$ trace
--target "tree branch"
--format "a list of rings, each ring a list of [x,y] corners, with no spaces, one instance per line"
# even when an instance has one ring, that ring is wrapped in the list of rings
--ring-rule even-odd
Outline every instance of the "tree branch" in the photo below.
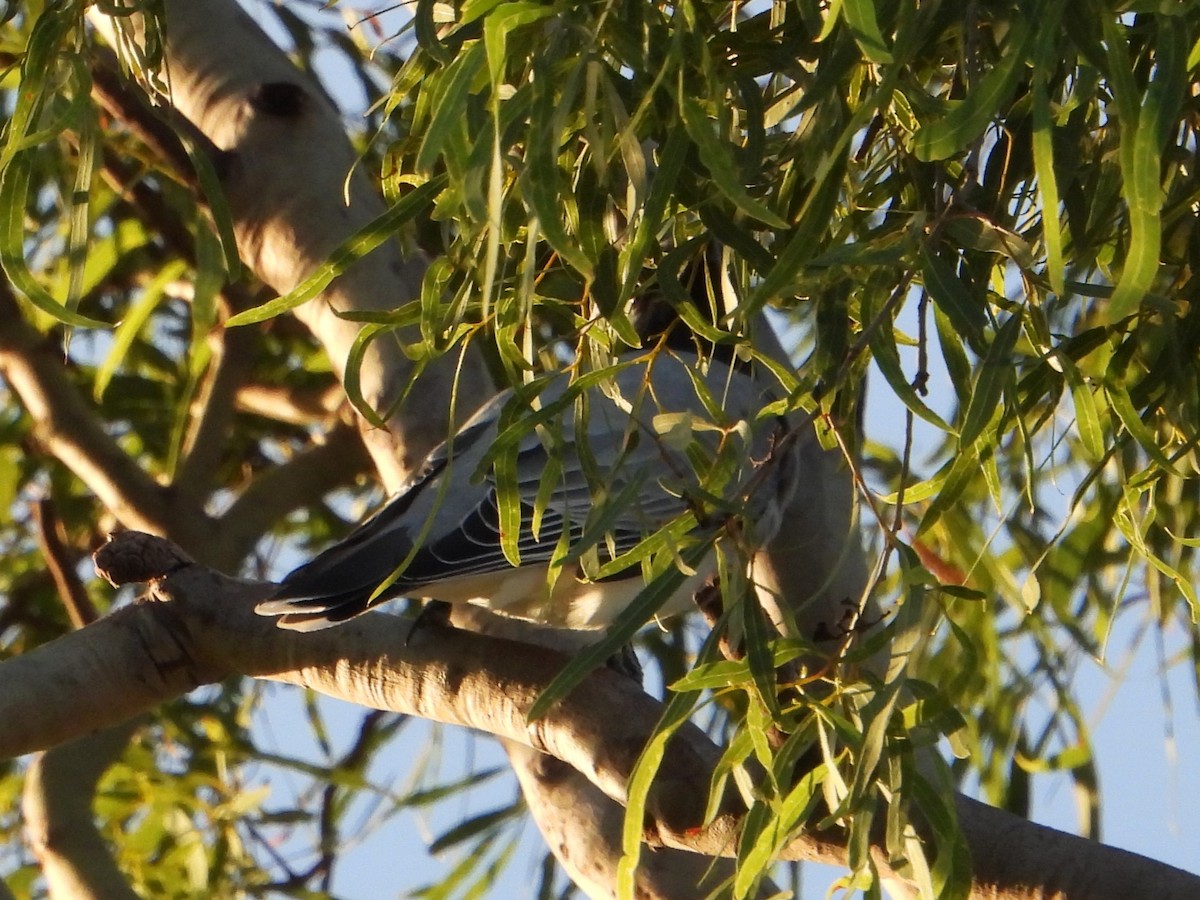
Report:
[[[282,631],[252,610],[270,586],[233,580],[195,564],[168,542],[127,532],[97,553],[97,563],[115,581],[156,576],[150,596],[161,602],[140,602],[0,667],[0,720],[10,724],[0,735],[0,755],[11,756],[118,722],[197,686],[240,673],[302,685],[354,703],[481,729],[568,762],[611,798],[623,803],[628,776],[663,709],[631,680],[606,669],[595,672],[539,722],[526,723],[527,710],[567,660],[553,651],[454,629],[430,626],[406,645],[407,620],[371,613],[330,631],[301,634]],[[1192,897],[1200,890],[1200,878],[1144,858],[1040,826],[960,797],[959,815],[974,858],[973,896],[1013,898],[1048,897],[1126,900],[1131,896]],[[720,752],[699,729],[686,725],[668,746],[667,757],[648,797],[647,842],[713,856],[728,856],[735,846],[742,809],[730,799],[708,826],[703,825],[705,798]],[[845,852],[836,835],[806,834],[791,841],[782,858],[842,862]],[[886,860],[877,855],[881,872],[888,874]]]
[[[281,292],[289,291],[326,260],[339,243],[376,219],[386,208],[356,164],[357,156],[344,133],[340,116],[317,84],[299,71],[235,2],[166,2],[167,50],[173,105],[221,151],[223,181],[241,256],[264,282]],[[388,489],[395,489],[445,435],[447,403],[456,379],[461,393],[473,405],[492,393],[480,362],[471,356],[460,372],[451,358],[422,372],[422,389],[396,404],[413,371],[413,362],[403,353],[403,341],[417,339],[416,331],[398,331],[372,341],[360,369],[362,396],[374,409],[387,412],[389,429],[368,429],[363,436]],[[294,314],[321,339],[340,378],[361,327],[339,316],[342,311],[389,310],[418,295],[427,262],[418,254],[404,255],[393,240],[355,263],[316,299],[297,308]],[[112,40],[113,22],[96,7],[88,11],[92,22]]]
[[[370,613],[336,629],[304,634],[284,631],[252,610],[272,586],[234,580],[194,563],[172,543],[144,534],[125,531],[96,553],[97,566],[113,583],[151,579],[151,599],[117,611],[87,627],[4,663],[0,683],[0,720],[12,723],[0,736],[0,757],[18,755],[118,723],[182,693],[238,673],[305,686],[352,703],[480,729],[570,762],[611,798],[624,801],[626,779],[661,714],[661,705],[631,680],[608,669],[597,671],[544,719],[528,724],[527,711],[568,659],[558,652],[452,628],[424,627],[406,644],[411,623],[399,617]],[[688,725],[671,746],[671,759],[651,791],[646,837],[653,843],[721,856],[734,846],[736,820],[728,810],[701,833],[707,781],[720,752],[696,727]],[[839,857],[836,845],[808,838],[805,843],[826,861]]]
[[[36,755],[26,771],[21,804],[25,835],[41,866],[51,896],[79,900],[119,900],[136,897],[96,827],[92,804],[100,777],[120,755],[139,724],[131,721],[61,744]],[[39,530],[39,540],[75,629],[96,622],[98,614],[83,588],[57,534],[57,522],[49,500],[35,504],[35,516]]]
[[[244,384],[239,389],[234,403],[240,411],[260,416],[285,424],[308,426],[320,423],[335,416],[340,407],[347,406],[345,394],[340,385],[331,380],[323,389],[305,391],[278,385],[254,384]]]
[[[350,483],[370,467],[370,462],[358,433],[348,425],[340,424],[325,435],[321,442],[313,444],[287,462],[263,471],[246,486],[218,521],[219,539],[228,558],[243,560],[263,534],[290,512],[314,504],[332,490]]]
[[[548,845],[574,883],[591,898],[616,897],[617,870],[624,824],[625,808],[602,793],[580,773],[562,761],[511,740],[501,740],[537,824],[557,840]],[[690,900],[711,893],[735,874],[734,860],[724,857],[715,859],[692,852],[662,847],[641,857],[635,876],[635,895],[641,900]],[[779,889],[767,879],[753,896],[763,898],[779,896]]]
[[[34,436],[88,486],[124,526],[166,535],[172,517],[169,492],[146,474],[98,424],[94,413],[65,375],[62,364],[51,355],[42,336],[26,324],[6,282],[0,281],[0,372],[18,396],[32,421]]]
[[[60,523],[55,513],[53,503],[46,497],[32,504],[33,518],[36,526],[39,546],[73,627],[79,628],[98,619],[98,612],[88,596],[75,570],[76,560],[67,548],[60,532]]]
[[[532,816],[548,846],[573,882],[594,900],[617,897],[618,871],[623,855],[624,806],[604,794],[578,770],[556,758],[514,740],[503,738],[499,741],[512,766]],[[693,900],[700,893],[708,893],[734,874],[735,868],[727,858],[712,858],[659,846],[654,853],[641,856],[635,876],[635,895],[646,900]],[[451,607],[450,622],[472,632],[553,650],[568,657],[584,648],[592,638],[587,633],[547,627],[499,615],[469,604]],[[775,896],[779,891],[765,878],[756,896]]]
[[[178,493],[190,495],[192,504],[201,508],[208,496],[214,476],[225,457],[226,440],[233,418],[237,391],[252,371],[259,340],[258,334],[250,330],[228,330],[221,328],[208,337],[213,350],[212,358],[190,410],[189,423],[180,464],[173,482]]]
[[[26,773],[22,801],[25,834],[41,866],[51,897],[75,900],[137,900],[138,896],[116,865],[106,842],[95,827],[92,805],[98,781],[104,772],[121,754],[138,724],[134,722],[129,722],[81,738],[38,755],[31,763]]]

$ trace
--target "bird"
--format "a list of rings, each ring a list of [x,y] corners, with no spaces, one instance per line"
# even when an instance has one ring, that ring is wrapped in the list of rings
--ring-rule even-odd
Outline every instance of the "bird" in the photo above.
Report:
[[[665,618],[688,610],[694,594],[716,574],[716,552],[705,546],[705,534],[735,535],[751,554],[773,538],[798,483],[798,459],[785,435],[786,420],[761,410],[776,397],[742,364],[662,347],[637,361],[619,361],[613,373],[573,379],[567,371],[551,374],[529,387],[498,393],[428,456],[415,475],[374,514],[343,539],[291,572],[255,610],[287,630],[308,631],[334,626],[397,596],[479,604],[504,615],[568,629],[597,629],[609,626],[645,587],[645,575],[675,564],[684,578],[656,614]],[[736,529],[721,527],[736,519]]]

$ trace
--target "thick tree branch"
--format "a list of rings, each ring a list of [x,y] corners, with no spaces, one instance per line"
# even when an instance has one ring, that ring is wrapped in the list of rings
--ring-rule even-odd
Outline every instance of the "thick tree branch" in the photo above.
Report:
[[[548,846],[574,883],[593,899],[616,898],[617,873],[623,854],[624,806],[604,794],[579,771],[563,761],[512,739],[499,739],[514,770],[531,813]],[[693,900],[697,895],[709,893],[736,872],[731,859],[714,858],[662,847],[640,858],[635,878],[637,896],[646,900]],[[551,649],[569,656],[584,648],[591,639],[587,633],[540,626],[492,613],[480,607],[462,605],[451,608],[451,622],[472,632]],[[779,892],[769,880],[763,880],[758,896],[773,896]]]
[[[282,631],[252,608],[271,586],[234,580],[194,563],[168,541],[126,531],[97,553],[97,565],[114,581],[160,576],[152,582],[152,599],[120,610],[88,627],[5,663],[0,681],[0,719],[13,724],[0,735],[0,757],[18,755],[115,724],[182,693],[239,673],[297,684],[358,704],[475,728],[513,740],[573,764],[611,798],[623,802],[626,780],[662,708],[629,679],[609,670],[597,671],[544,719],[531,724],[525,718],[534,701],[567,661],[558,652],[464,631],[428,626],[406,643],[410,622],[398,617],[372,613],[333,630],[304,634]],[[734,845],[736,819],[731,810],[702,832],[695,830],[702,818],[708,776],[720,753],[697,728],[686,726],[671,747],[671,761],[652,789],[646,835],[651,842],[722,856]],[[835,844],[809,839],[805,856],[834,860],[840,853]]]
[[[136,897],[97,828],[92,804],[100,777],[119,756],[138,725],[131,721],[61,744],[36,755],[26,771],[21,808],[26,838],[41,866],[51,896],[79,900],[119,900]],[[35,506],[41,544],[75,629],[96,621],[98,617],[56,533],[56,520],[48,500]]]
[[[0,755],[11,756],[111,725],[188,690],[238,672],[302,685],[351,702],[480,729],[566,761],[587,775],[604,794],[622,803],[631,768],[661,714],[661,706],[630,680],[606,669],[594,673],[542,721],[526,723],[527,709],[566,661],[560,654],[492,637],[434,626],[420,631],[406,647],[407,620],[373,613],[333,630],[308,634],[286,633],[253,612],[253,605],[270,587],[236,581],[197,565],[167,543],[144,535],[123,535],[97,557],[115,580],[163,574],[151,587],[155,601],[138,604],[3,665],[0,681],[0,720],[10,724],[0,735]],[[1132,896],[1191,897],[1200,892],[1200,878],[1144,858],[1035,825],[962,798],[958,812],[975,861],[974,897],[1051,897],[1126,900]],[[731,800],[708,827],[700,827],[709,780],[720,751],[698,729],[685,727],[668,748],[668,757],[649,796],[646,836],[650,843],[715,856],[728,855],[736,843],[740,810]],[[835,837],[804,835],[787,847],[784,858],[840,862],[845,856]]]
[[[562,761],[511,740],[501,740],[537,824],[561,840],[550,848],[572,880],[590,897],[614,897],[620,856],[612,850],[621,847],[625,808],[602,793],[580,773]],[[736,874],[733,859],[716,858],[665,847],[643,854],[639,861],[635,885],[636,896],[648,900],[688,900],[707,895]],[[762,898],[778,896],[779,890],[768,881],[753,896]]]
[[[26,773],[22,804],[25,834],[41,866],[51,897],[83,900],[137,900],[138,896],[114,862],[108,845],[95,827],[92,805],[98,781],[104,772],[120,755],[137,725],[130,722],[76,740],[41,754],[31,763]]]
[[[326,260],[339,243],[384,213],[382,201],[355,165],[357,156],[346,137],[337,111],[314,82],[297,70],[235,2],[176,2],[165,3],[171,103],[221,151],[223,181],[241,256],[262,280],[281,292],[289,291]],[[486,376],[473,355],[460,373],[452,360],[425,370],[421,390],[395,405],[414,368],[402,348],[416,333],[398,332],[375,339],[362,362],[361,383],[364,400],[389,415],[389,428],[366,430],[365,439],[386,485],[393,490],[445,434],[447,404],[453,380],[459,379],[461,395],[474,405],[490,393]],[[403,256],[398,242],[389,242],[353,265],[317,299],[294,312],[321,340],[341,377],[360,326],[339,316],[342,311],[393,308],[418,295],[427,262],[418,254]],[[97,27],[112,39],[113,22],[96,9],[88,13]]]

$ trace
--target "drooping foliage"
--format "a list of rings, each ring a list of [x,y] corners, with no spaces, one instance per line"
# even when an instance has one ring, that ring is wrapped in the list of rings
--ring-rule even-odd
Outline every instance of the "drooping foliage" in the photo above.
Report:
[[[640,341],[626,311],[631,298],[657,292],[698,333],[737,348],[755,314],[767,308],[797,360],[781,385],[830,447],[843,447],[861,480],[861,523],[878,560],[874,590],[890,611],[858,641],[825,642],[830,661],[803,689],[778,695],[772,665],[813,649],[802,641],[768,642],[746,615],[746,660],[715,662],[684,627],[642,638],[675,689],[672,714],[701,704],[730,736],[724,772],[736,781],[751,757],[773,775],[758,788],[739,851],[744,892],[821,800],[849,825],[852,866],[866,879],[868,832],[883,822],[893,858],[924,866],[904,827],[915,803],[936,831],[928,884],[953,896],[964,873],[944,783],[916,768],[915,753],[946,738],[957,756],[947,771],[999,804],[1024,810],[1033,773],[1066,768],[1095,804],[1092,745],[1070,675],[1080,655],[1103,656],[1118,616],[1140,617],[1194,668],[1200,372],[1195,174],[1200,14],[1196,4],[1047,0],[1000,2],[566,2],[418,0],[410,15],[302,2],[253,9],[348,109],[367,109],[354,136],[406,239],[434,256],[420,297],[364,325],[364,342],[393,324],[417,325],[414,358],[432,358],[474,341],[503,380],[579,358],[602,363]],[[366,469],[360,453],[349,470],[303,481],[317,512],[303,519],[271,517],[274,472],[303,470],[315,432],[353,443],[328,396],[338,388],[311,340],[284,315],[253,325],[302,295],[262,307],[253,280],[232,264],[219,194],[202,164],[199,178],[157,155],[145,135],[98,102],[101,71],[116,71],[75,2],[14,4],[0,30],[6,124],[0,154],[0,351],[14,359],[69,359],[59,379],[86,439],[102,442],[118,482],[194,554],[227,568],[265,569],[283,540],[315,547],[343,526],[344,507],[320,499]],[[338,758],[317,704],[308,709],[321,763],[268,753],[250,720],[264,696],[243,685],[179,702],[148,727],[108,781],[102,813],[137,885],[159,897],[217,878],[229,892],[275,879],[297,891],[319,882],[274,857],[266,833],[314,822],[315,846],[337,848],[351,798],[371,794],[389,815],[491,779],[481,772],[396,793],[368,781],[365,765],[399,723],[370,716],[351,752]],[[62,460],[69,452],[16,398],[9,367],[0,404],[0,651],[15,655],[67,628],[43,552],[54,544],[76,559],[107,530],[112,516]],[[515,816],[508,806],[453,828],[438,846],[482,845],[446,878],[445,895],[466,894],[508,850]],[[266,763],[331,784],[269,812],[245,772]],[[723,286],[708,290],[715,312],[688,281],[695,259],[716,243]],[[146,55],[122,62],[151,92],[167,90],[151,25]],[[18,767],[0,781],[2,828],[12,836]],[[865,380],[891,415],[856,428]],[[172,525],[171,505],[208,514],[202,525]],[[892,662],[873,673],[857,664],[887,647]],[[799,758],[822,763],[809,778],[794,780]],[[158,816],[138,805],[148,795],[171,810]],[[15,886],[34,877],[18,858]],[[334,276],[346,254],[314,276]],[[194,826],[221,840],[192,841]]]

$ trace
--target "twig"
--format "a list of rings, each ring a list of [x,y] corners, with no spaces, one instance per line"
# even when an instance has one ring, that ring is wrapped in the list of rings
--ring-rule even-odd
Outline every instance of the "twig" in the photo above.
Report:
[[[259,335],[254,329],[221,330],[209,337],[215,345],[213,357],[193,403],[181,461],[174,482],[181,491],[189,493],[202,503],[209,490],[212,479],[225,456],[226,438],[233,416],[237,393],[252,369]]]
[[[235,400],[235,406],[240,411],[260,416],[287,425],[310,426],[314,423],[330,419],[347,402],[345,393],[339,384],[330,376],[328,384],[322,388],[307,390],[287,387],[282,385],[240,384]]]
[[[43,336],[26,324],[6,282],[0,280],[0,371],[33,420],[35,438],[83,481],[125,526],[165,534],[172,519],[168,494],[123,451],[97,421],[95,413],[66,376],[62,364],[44,350]]]
[[[38,543],[73,627],[81,628],[97,619],[99,615],[75,570],[75,563],[60,534],[61,523],[56,514],[53,503],[49,498],[42,498],[32,504],[32,511],[37,530]]]

